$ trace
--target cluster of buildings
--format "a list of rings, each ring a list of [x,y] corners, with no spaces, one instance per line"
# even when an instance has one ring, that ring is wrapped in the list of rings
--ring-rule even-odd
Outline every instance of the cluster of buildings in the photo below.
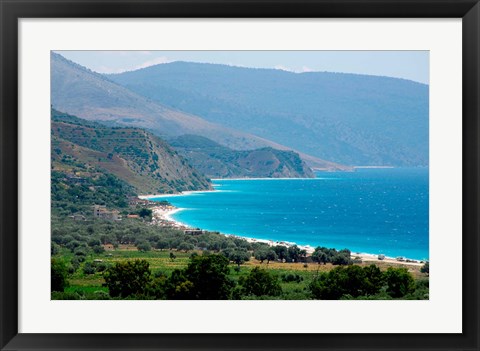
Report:
[[[142,208],[155,206],[154,213],[157,212],[151,223],[163,226],[173,226],[184,227],[168,219],[165,215],[169,212],[175,209],[173,206],[165,204],[159,204],[157,202],[141,199],[135,196],[133,196],[128,198],[128,202],[130,206],[138,206]],[[93,205],[93,219],[101,219],[115,221],[120,221],[122,218],[120,211],[109,209],[104,205]],[[70,216],[69,217],[76,221],[83,221],[87,220],[86,216],[82,213],[77,213]],[[126,215],[126,218],[133,219],[139,219],[142,217],[138,214],[133,213]]]
[[[98,205],[94,205],[93,208],[93,216],[94,218],[98,218],[110,220],[117,221],[121,220],[121,216],[119,211],[117,210],[109,210],[105,207],[107,206]]]
[[[151,206],[156,204],[158,203],[145,199],[141,199],[135,196],[132,196],[128,198],[128,204],[131,206],[139,206],[137,205],[144,206]]]

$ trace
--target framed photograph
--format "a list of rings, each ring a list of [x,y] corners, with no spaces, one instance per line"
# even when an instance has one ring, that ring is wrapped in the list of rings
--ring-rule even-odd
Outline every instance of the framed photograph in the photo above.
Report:
[[[53,349],[153,349],[247,349],[478,350],[478,159],[480,6],[477,1],[434,0],[422,2],[363,1],[251,2],[195,1],[16,2],[2,0],[1,197],[1,312],[0,345],[2,350]]]

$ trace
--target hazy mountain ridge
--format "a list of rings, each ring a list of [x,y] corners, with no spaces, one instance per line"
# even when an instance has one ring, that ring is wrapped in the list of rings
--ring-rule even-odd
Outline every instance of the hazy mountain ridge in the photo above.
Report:
[[[104,76],[89,70],[64,58],[60,55],[52,53],[51,58],[51,103],[54,108],[88,120],[97,120],[114,125],[121,125],[144,128],[161,137],[170,136],[179,136],[185,134],[195,134],[203,136],[236,150],[249,150],[267,147],[283,150],[292,150],[290,148],[260,137],[208,122],[197,116],[169,108],[133,92],[126,88],[117,84]],[[308,160],[313,166],[331,170],[349,168],[338,164],[310,156]]]
[[[304,153],[341,163],[355,165],[428,166],[428,99],[429,89],[427,85],[395,78],[350,74],[321,72],[295,73],[270,69],[255,69],[212,64],[174,62],[107,76],[111,79],[134,91],[151,99],[188,112],[193,112],[212,122],[260,136]]]
[[[52,142],[52,164],[55,170],[67,170],[70,165],[74,164],[86,165],[105,170],[134,187],[139,193],[173,193],[190,190],[205,190],[212,189],[210,182],[189,165],[187,161],[180,156],[163,141],[159,138],[141,129],[135,128],[111,128],[63,114],[57,111],[52,111],[52,122],[51,126]]]
[[[298,154],[292,151],[283,151],[270,148],[264,148],[246,151],[239,151],[230,149],[201,136],[191,135],[185,135],[169,141],[169,144],[177,150],[195,168],[210,178],[231,178],[254,177],[289,178],[313,178],[314,175],[310,168],[302,161]]]

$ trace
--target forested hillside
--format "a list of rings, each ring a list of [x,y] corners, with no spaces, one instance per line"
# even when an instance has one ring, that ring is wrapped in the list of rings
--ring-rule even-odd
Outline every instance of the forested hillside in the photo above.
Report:
[[[310,168],[301,159],[298,154],[292,151],[283,151],[270,148],[264,148],[246,151],[238,151],[230,149],[201,136],[191,135],[185,135],[169,141],[170,145],[176,149],[182,156],[186,158],[193,167],[197,169],[209,178],[231,178],[254,177],[289,178],[313,178],[314,175]]]
[[[90,122],[53,110],[51,127],[52,139],[52,163],[53,171],[62,172],[83,183],[82,178],[90,178],[92,173],[89,169],[102,170],[104,174],[111,174],[130,186],[138,193],[172,193],[190,190],[203,190],[212,189],[209,181],[188,164],[186,160],[179,155],[161,139],[141,129],[135,128],[112,128]]]

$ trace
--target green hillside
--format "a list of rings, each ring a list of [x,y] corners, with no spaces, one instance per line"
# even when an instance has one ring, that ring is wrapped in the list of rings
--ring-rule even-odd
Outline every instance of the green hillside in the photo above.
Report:
[[[187,159],[190,164],[208,177],[213,178],[269,177],[276,178],[312,178],[314,175],[310,168],[302,160],[297,153],[290,151],[284,151],[271,148],[263,148],[254,150],[242,151],[233,150],[223,146],[209,139],[196,135],[185,135],[170,141],[170,145],[176,149],[181,155]]]
[[[84,171],[89,174],[84,175],[89,178],[90,169],[99,169],[105,173],[113,175],[133,188],[136,193],[173,193],[190,190],[201,190],[212,189],[209,181],[201,175],[161,139],[141,129],[135,128],[111,128],[87,121],[53,110],[51,127],[52,141],[52,169],[81,178]]]

